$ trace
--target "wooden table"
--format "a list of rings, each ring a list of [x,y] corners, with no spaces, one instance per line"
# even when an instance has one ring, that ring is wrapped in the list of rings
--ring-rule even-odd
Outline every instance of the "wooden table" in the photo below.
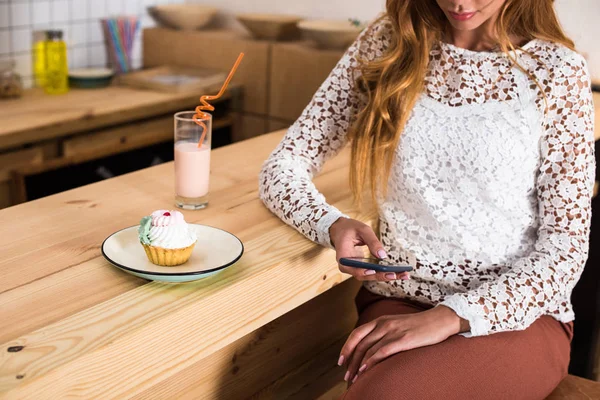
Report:
[[[149,282],[124,273],[109,265],[100,255],[100,244],[112,232],[138,223],[141,216],[173,204],[173,164],[162,165],[0,211],[0,343],[0,399],[60,399],[69,397],[87,399],[242,399],[335,399],[344,389],[343,370],[335,366],[339,350],[356,319],[352,298],[359,285],[338,272],[333,252],[313,244],[268,212],[257,197],[257,177],[261,164],[283,135],[281,131],[213,151],[211,179],[211,205],[205,210],[185,213],[186,219],[230,230],[244,241],[246,252],[236,265],[213,277],[190,284],[168,284]],[[330,202],[352,216],[368,222],[374,217],[355,212],[347,184],[348,151],[330,161],[315,182]],[[553,399],[574,398],[569,395],[597,393],[598,384],[570,378],[554,394]]]
[[[54,399],[75,396],[82,398],[163,398],[166,392],[170,398],[240,398],[264,389],[280,378],[294,383],[293,368],[307,368],[305,362],[321,362],[331,369],[339,345],[356,320],[351,299],[357,287],[354,283],[340,285],[336,296],[314,301],[337,305],[336,323],[331,324],[331,314],[320,311],[295,309],[348,278],[339,274],[333,252],[316,246],[272,215],[257,197],[257,178],[261,165],[283,135],[282,131],[214,150],[211,177],[211,205],[205,210],[185,213],[186,220],[223,228],[241,237],[247,251],[236,265],[216,276],[194,283],[177,285],[148,282],[115,269],[101,257],[100,246],[104,238],[119,229],[137,224],[144,214],[173,205],[173,164],[169,163],[0,211],[0,343],[0,394],[10,398]],[[368,218],[354,213],[346,182],[348,154],[344,153],[330,163],[316,182],[331,202],[357,218]],[[308,324],[301,323],[298,311],[307,317]],[[323,373],[311,366],[310,373]],[[269,393],[279,390],[276,384]]]
[[[142,119],[179,110],[187,109],[198,101],[198,93],[163,93],[116,86],[92,90],[74,89],[64,95],[57,96],[45,95],[38,89],[26,90],[23,97],[15,100],[0,102],[0,150],[25,144],[54,138],[138,119]]]
[[[64,95],[52,96],[35,89],[26,91],[21,99],[0,101],[0,193],[0,208],[20,203],[29,199],[24,190],[22,177],[28,174],[38,173],[95,160],[113,155],[159,144],[172,139],[173,114],[178,111],[193,109],[198,103],[199,93],[165,93],[118,86],[98,89],[74,89]],[[216,101],[217,111],[212,129],[229,128],[233,140],[244,137],[237,113],[233,112],[241,100],[241,85],[232,85],[222,98]]]

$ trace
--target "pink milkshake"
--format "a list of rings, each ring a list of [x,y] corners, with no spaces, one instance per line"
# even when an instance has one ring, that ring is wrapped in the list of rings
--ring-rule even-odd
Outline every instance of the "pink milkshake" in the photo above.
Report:
[[[175,181],[176,201],[182,205],[190,205],[190,208],[196,209],[205,207],[208,202],[210,163],[210,147],[205,144],[198,148],[197,143],[187,142],[177,142],[175,145]]]

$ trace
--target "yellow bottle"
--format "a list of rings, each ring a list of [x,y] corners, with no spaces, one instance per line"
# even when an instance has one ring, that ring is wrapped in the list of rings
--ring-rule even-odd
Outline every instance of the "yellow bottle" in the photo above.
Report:
[[[35,81],[36,86],[41,88],[45,87],[46,61],[46,54],[45,48],[46,40],[47,36],[46,31],[35,31],[34,34],[33,60]]]
[[[44,88],[46,93],[51,94],[62,94],[68,92],[68,74],[67,51],[66,45],[62,38],[63,34],[62,31],[56,31],[47,31],[47,39],[45,45],[46,49],[46,62],[45,83]]]

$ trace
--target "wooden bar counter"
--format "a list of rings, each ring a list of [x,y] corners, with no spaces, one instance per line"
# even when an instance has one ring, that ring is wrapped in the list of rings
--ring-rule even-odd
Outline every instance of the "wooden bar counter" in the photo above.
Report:
[[[0,102],[0,150],[12,147],[46,140],[139,119],[149,118],[156,114],[170,113],[177,110],[184,110],[197,103],[199,96],[195,93],[163,93],[116,86],[93,90],[75,89],[64,95],[58,96],[45,95],[38,89],[27,90],[21,99]]]
[[[258,199],[257,178],[262,163],[284,134],[277,132],[215,150],[212,157],[210,206],[203,211],[184,211],[187,221],[218,227],[232,232],[244,242],[246,252],[237,264],[214,276],[189,284],[166,284],[139,279],[114,268],[100,255],[101,242],[115,231],[137,224],[144,214],[173,206],[173,165],[169,163],[2,210],[0,218],[0,398],[5,399],[246,399],[335,399],[344,389],[343,370],[335,365],[340,347],[357,320],[352,300],[359,284],[338,272],[334,252],[315,245],[271,214]],[[347,184],[348,151],[329,162],[315,182],[330,202],[352,216],[370,223],[373,216],[355,212]],[[592,382],[573,380],[552,398],[559,398]]]
[[[301,368],[320,377],[333,368],[340,343],[356,321],[351,299],[358,286],[353,281],[340,285],[347,277],[338,272],[333,251],[316,246],[271,214],[258,199],[257,187],[259,168],[284,134],[277,132],[213,151],[210,206],[203,211],[185,211],[186,221],[219,227],[237,235],[245,244],[245,254],[237,264],[215,276],[193,283],[175,285],[144,281],[115,269],[101,256],[100,244],[113,232],[139,223],[140,218],[154,210],[173,207],[174,183],[172,162],[0,211],[0,383],[0,398],[56,399],[61,398],[221,398],[225,399],[246,398],[260,391],[257,398],[287,398],[286,390],[307,385],[295,376]],[[331,202],[353,215],[346,177],[348,153],[334,159],[316,182]],[[337,314],[319,311],[324,303]],[[300,307],[314,298],[312,308]],[[315,298],[328,290],[327,298]],[[316,367],[309,363],[318,363],[328,368]]]
[[[173,114],[178,111],[194,109],[198,104],[198,93],[158,92],[114,85],[105,88],[91,89],[74,89],[63,95],[56,96],[44,94],[40,89],[26,90],[20,99],[0,101],[0,209],[39,197],[27,190],[25,181],[28,176],[45,173],[73,166],[80,166],[88,162],[99,162],[115,155],[161,145],[172,140]],[[236,110],[243,97],[243,87],[238,84],[232,84],[227,92],[215,103],[219,111],[214,115],[213,130],[223,129],[229,135],[220,135],[221,144],[249,136],[242,132]],[[95,179],[87,175],[85,182],[91,182]],[[140,162],[137,169],[149,166]],[[212,87],[206,91],[219,91]],[[67,183],[66,187],[76,187]]]

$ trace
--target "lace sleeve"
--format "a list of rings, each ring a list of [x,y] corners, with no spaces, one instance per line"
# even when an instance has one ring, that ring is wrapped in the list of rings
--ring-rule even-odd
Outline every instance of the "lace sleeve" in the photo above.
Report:
[[[485,283],[476,289],[447,297],[441,304],[450,307],[461,317],[470,322],[471,332],[464,336],[478,336],[504,331],[525,329],[546,312],[550,305],[569,297],[583,270],[589,249],[589,232],[591,213],[591,202],[595,171],[593,120],[594,107],[592,101],[591,84],[584,58],[574,53],[554,71],[553,91],[549,96],[549,110],[541,143],[541,164],[537,181],[537,189],[539,220],[538,238],[533,252],[506,267],[506,271],[494,281]]]
[[[348,50],[315,95],[300,117],[291,127],[282,141],[264,164],[259,179],[259,195],[266,206],[286,223],[294,227],[308,238],[330,248],[329,227],[343,215],[338,209],[326,203],[324,196],[318,191],[312,182],[313,176],[319,173],[326,161],[336,155],[345,146],[347,132],[357,112],[365,100],[354,84],[359,72],[358,67],[359,60],[371,60],[381,55],[386,45],[385,31],[387,27],[384,21],[380,20],[365,30]]]

